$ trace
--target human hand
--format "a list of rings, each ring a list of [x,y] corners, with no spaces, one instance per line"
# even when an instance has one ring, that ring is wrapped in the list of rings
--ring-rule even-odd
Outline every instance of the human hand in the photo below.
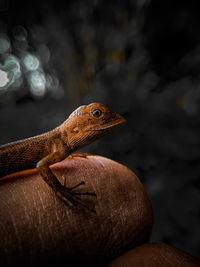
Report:
[[[57,197],[54,193],[41,178],[35,169],[27,172],[16,174],[14,178],[2,182],[0,188],[0,212],[1,216],[0,221],[1,228],[0,237],[0,261],[5,264],[37,265],[44,264],[57,264],[63,262],[68,266],[79,263],[84,264],[102,265],[113,259],[129,248],[147,242],[151,233],[153,222],[153,216],[151,204],[141,183],[134,173],[126,167],[109,159],[98,156],[87,156],[87,158],[77,158],[67,159],[52,166],[52,170],[63,184],[65,178],[68,187],[74,186],[84,180],[86,184],[76,189],[79,192],[96,192],[97,198],[90,196],[81,196],[81,200],[90,208],[96,210],[96,214],[81,206],[69,207]]]

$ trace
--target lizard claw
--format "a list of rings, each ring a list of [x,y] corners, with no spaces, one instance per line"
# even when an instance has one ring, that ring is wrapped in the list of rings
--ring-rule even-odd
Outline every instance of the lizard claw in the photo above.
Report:
[[[71,187],[67,187],[68,189],[73,190],[78,187],[85,184],[85,182],[83,181],[79,182],[81,183],[76,184],[76,185]],[[66,188],[66,178],[64,178],[64,185]]]
[[[72,195],[84,195],[93,196],[97,197],[96,193],[92,192],[72,192]]]
[[[66,178],[64,178],[64,187],[67,188],[67,189],[72,191],[78,187],[82,185],[85,185],[85,183],[86,182],[82,181],[74,186],[70,187],[67,187],[66,184]],[[97,197],[96,193],[92,192],[71,192],[72,195],[86,195],[93,196]]]
[[[84,195],[93,196],[97,197],[96,193],[92,192],[71,192],[72,195]],[[76,185],[72,187],[65,187],[67,188],[67,189],[72,191],[76,188],[80,186],[86,184],[84,183],[86,182],[82,181]],[[66,186],[66,182],[63,184]],[[64,180],[66,181],[66,179]]]
[[[71,188],[64,187],[64,186],[59,189],[60,190],[56,192],[57,196],[71,207],[77,204],[81,205],[82,206],[95,213],[96,213],[96,211],[88,207],[78,196],[84,195],[95,196],[97,195],[95,193],[87,192],[72,192],[72,190],[80,185],[84,184],[84,182],[82,182]]]

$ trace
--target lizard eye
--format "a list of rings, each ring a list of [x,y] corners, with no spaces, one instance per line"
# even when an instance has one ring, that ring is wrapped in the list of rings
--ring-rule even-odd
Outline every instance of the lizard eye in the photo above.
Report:
[[[102,111],[98,109],[97,109],[95,110],[94,110],[91,112],[93,116],[97,118],[101,116],[102,115]]]

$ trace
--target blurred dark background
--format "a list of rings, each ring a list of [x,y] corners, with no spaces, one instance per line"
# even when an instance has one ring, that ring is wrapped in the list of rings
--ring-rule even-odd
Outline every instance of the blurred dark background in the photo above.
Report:
[[[127,124],[122,129],[98,141],[83,150],[108,157],[127,165],[136,173],[143,183],[152,202],[155,214],[155,224],[151,241],[162,241],[186,251],[196,256],[200,256],[200,115],[200,21],[198,1],[147,0],[111,1],[100,0],[90,1],[18,1],[0,0],[0,144],[35,135],[54,128],[64,121],[71,112],[80,105],[92,102],[102,102],[127,118]]]

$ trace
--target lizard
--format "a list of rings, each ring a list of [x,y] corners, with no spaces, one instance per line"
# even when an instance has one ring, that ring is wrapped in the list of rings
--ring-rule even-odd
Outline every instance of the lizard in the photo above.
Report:
[[[43,179],[57,195],[59,197],[70,206],[78,203],[83,206],[85,206],[78,196],[79,195],[87,195],[96,196],[96,193],[84,192],[75,192],[74,189],[85,183],[82,181],[78,184],[70,188],[60,183],[49,167],[51,165],[63,160],[77,150],[91,143],[97,139],[109,133],[125,124],[126,120],[120,115],[114,112],[104,104],[98,103],[90,103],[92,104],[79,106],[61,125],[50,131],[36,136],[13,142],[0,146],[0,180],[7,175],[20,171],[30,169],[36,167],[40,175]]]

